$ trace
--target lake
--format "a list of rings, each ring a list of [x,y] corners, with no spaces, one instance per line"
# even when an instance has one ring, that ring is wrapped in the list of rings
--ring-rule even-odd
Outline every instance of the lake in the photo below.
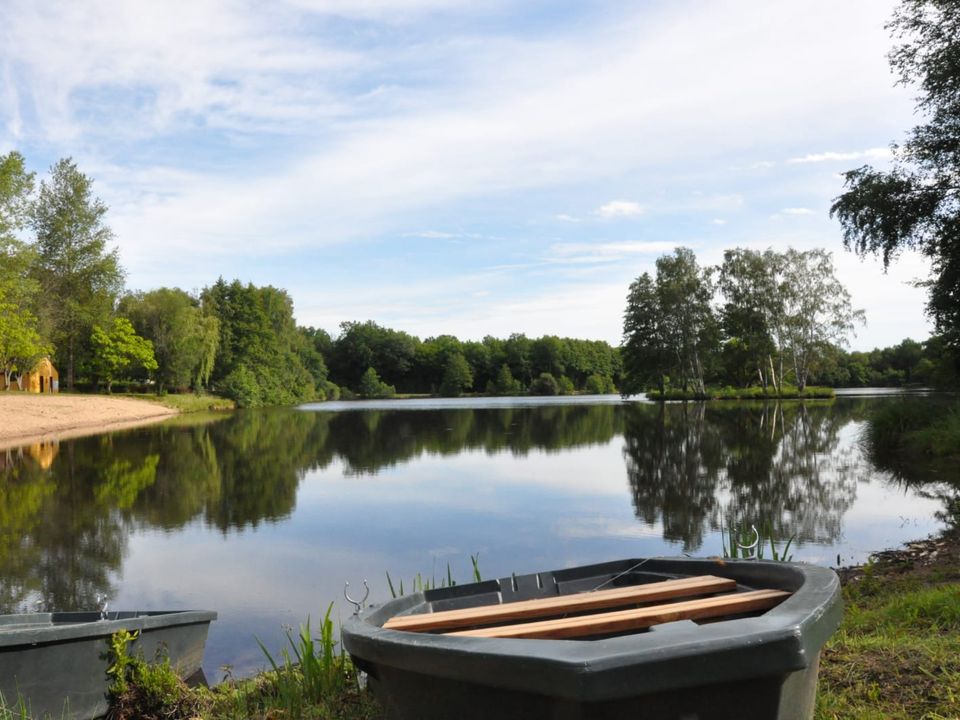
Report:
[[[723,527],[768,527],[781,546],[791,537],[794,559],[829,565],[862,562],[871,552],[925,536],[941,527],[955,489],[915,470],[877,467],[862,451],[858,437],[871,407],[897,398],[857,395],[824,402],[652,404],[610,396],[540,399],[423,400],[326,404],[215,415],[186,415],[146,428],[0,452],[0,605],[3,611],[92,609],[99,593],[108,595],[111,608],[216,609],[204,668],[210,681],[251,673],[265,662],[253,636],[275,649],[282,645],[284,626],[296,626],[310,615],[317,624],[332,600],[335,618],[352,612],[342,595],[345,580],[355,592],[367,578],[373,602],[391,597],[386,574],[409,590],[415,576],[469,582],[473,554],[485,578],[619,558],[667,554],[721,555]]]

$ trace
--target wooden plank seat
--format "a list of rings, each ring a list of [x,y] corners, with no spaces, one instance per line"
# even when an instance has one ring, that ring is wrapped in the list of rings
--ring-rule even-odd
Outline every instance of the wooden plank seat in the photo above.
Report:
[[[497,626],[447,633],[451,635],[473,637],[567,639],[642,630],[657,624],[687,619],[691,620],[720,617],[770,609],[790,596],[790,592],[775,590],[758,590],[713,597],[574,617]]]
[[[382,626],[386,629],[413,631],[432,631],[497,624],[513,621],[557,616],[681,598],[687,598],[736,590],[735,580],[708,575],[691,577],[575,594],[463,609],[393,617]]]

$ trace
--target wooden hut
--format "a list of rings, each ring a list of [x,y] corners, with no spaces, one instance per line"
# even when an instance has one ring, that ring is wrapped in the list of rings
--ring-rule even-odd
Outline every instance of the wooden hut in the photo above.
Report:
[[[56,393],[59,389],[59,374],[49,358],[45,357],[39,361],[30,372],[24,373],[21,384],[13,380],[9,388],[5,387],[4,376],[0,373],[0,390],[8,390],[15,391],[21,389],[25,392],[42,393]]]

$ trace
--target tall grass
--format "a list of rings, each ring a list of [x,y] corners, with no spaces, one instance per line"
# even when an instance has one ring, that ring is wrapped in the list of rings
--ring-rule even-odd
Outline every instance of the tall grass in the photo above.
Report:
[[[453,579],[451,564],[448,562],[446,566],[446,574],[437,581],[435,569],[429,577],[419,573],[414,576],[409,586],[411,593],[425,592],[433,589],[445,587],[453,587],[458,583]],[[403,580],[400,579],[399,584],[395,586],[390,573],[386,572],[388,587],[393,598],[401,597],[406,594]],[[472,582],[482,582],[479,566],[479,553],[470,555],[472,570]]]
[[[871,414],[862,437],[869,452],[879,458],[895,456],[910,457],[948,458],[960,456],[960,405],[941,406],[927,398],[905,398],[898,401],[882,405]]]
[[[334,603],[330,603],[321,624],[319,637],[312,634],[309,617],[295,637],[290,629],[285,633],[290,647],[281,649],[279,661],[275,659],[261,641],[256,640],[273,670],[276,705],[288,717],[298,717],[303,715],[305,707],[319,704],[342,692],[347,682],[346,659],[345,653],[336,651],[337,642],[333,639],[334,627],[331,616]]]
[[[788,552],[796,537],[792,535],[782,548],[778,548],[774,535],[772,524],[768,520],[755,535],[753,525],[749,528],[732,526],[725,531],[721,523],[721,535],[724,559],[740,559],[755,558],[759,560],[765,560],[766,546],[769,545],[770,559],[776,562],[791,562],[793,555]],[[751,545],[756,542],[755,554],[751,554]]]

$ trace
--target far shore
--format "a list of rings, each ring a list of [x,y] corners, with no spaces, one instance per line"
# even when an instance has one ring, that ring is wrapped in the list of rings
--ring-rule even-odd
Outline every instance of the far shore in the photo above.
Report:
[[[67,439],[154,423],[179,413],[175,409],[144,400],[97,395],[49,394],[37,394],[18,392],[0,392],[0,450],[40,442]]]

